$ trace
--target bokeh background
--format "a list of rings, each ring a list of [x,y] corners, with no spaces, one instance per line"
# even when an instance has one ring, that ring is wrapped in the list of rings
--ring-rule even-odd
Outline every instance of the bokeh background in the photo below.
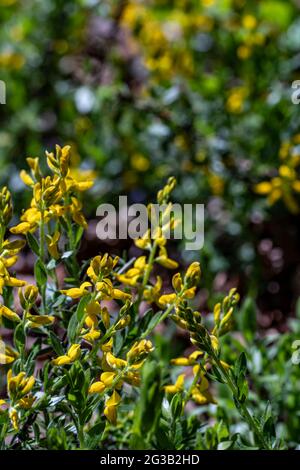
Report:
[[[300,291],[300,220],[300,108],[291,102],[292,82],[300,78],[300,2],[283,0],[50,0],[0,0],[0,79],[7,83],[7,104],[0,107],[0,184],[7,184],[12,191],[19,212],[27,205],[28,199],[18,175],[28,156],[42,156],[45,149],[52,149],[56,143],[72,145],[74,166],[80,165],[82,175],[93,172],[97,180],[83,206],[91,221],[83,258],[99,248],[93,224],[96,208],[102,201],[116,202],[119,194],[127,194],[131,202],[149,202],[171,174],[178,178],[175,201],[205,203],[206,209],[205,245],[199,253],[184,252],[183,247],[173,247],[178,260],[183,263],[200,258],[203,270],[203,280],[199,302],[205,309],[218,293],[236,285],[243,298],[250,298],[256,311],[259,330],[263,332],[285,332],[293,318]],[[127,246],[111,246],[112,251],[121,252]]]

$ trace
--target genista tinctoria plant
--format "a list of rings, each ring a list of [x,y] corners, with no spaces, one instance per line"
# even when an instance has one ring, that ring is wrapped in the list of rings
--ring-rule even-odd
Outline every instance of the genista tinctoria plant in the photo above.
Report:
[[[160,225],[152,234],[150,230],[134,243],[143,252],[139,258],[126,260],[106,254],[98,254],[80,267],[76,258],[86,223],[82,210],[81,194],[92,186],[93,181],[77,178],[69,166],[70,148],[57,146],[55,152],[46,153],[48,172],[44,176],[38,158],[27,158],[29,171],[21,171],[21,178],[33,195],[30,206],[23,212],[19,223],[8,229],[13,214],[11,193],[4,187],[0,194],[0,284],[1,302],[0,311],[1,331],[5,331],[5,341],[1,338],[1,358],[0,443],[2,449],[22,449],[173,448],[204,448],[201,436],[203,423],[189,411],[204,406],[218,406],[217,390],[211,382],[220,382],[229,388],[234,404],[246,426],[245,437],[251,431],[248,446],[267,449],[277,446],[271,431],[270,415],[255,416],[247,403],[246,358],[243,353],[233,367],[222,359],[221,338],[232,329],[234,311],[240,297],[234,289],[213,309],[214,324],[208,328],[201,314],[194,309],[195,298],[201,275],[199,262],[193,262],[183,274],[173,274],[171,292],[165,293],[162,277],[153,273],[178,270],[178,263],[168,255],[166,233],[177,221],[165,216],[173,209],[169,198],[176,182],[172,177],[157,195],[157,202],[165,207]],[[192,349],[188,356],[171,359],[171,367],[155,345],[160,336],[153,331],[166,320],[168,330],[178,328],[185,331],[190,338]],[[26,244],[36,257],[34,269],[35,282],[31,285],[17,278],[13,268]],[[230,423],[220,423],[218,430],[212,425],[209,432],[219,440],[220,429],[225,428],[227,447],[240,446],[239,434],[231,434]],[[180,368],[176,380],[171,384],[172,369]],[[65,272],[63,286],[58,276],[58,267]]]

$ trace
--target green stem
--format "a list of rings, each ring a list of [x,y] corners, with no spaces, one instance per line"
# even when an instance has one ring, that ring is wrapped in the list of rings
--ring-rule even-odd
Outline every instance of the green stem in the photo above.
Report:
[[[218,369],[221,374],[224,381],[230,388],[235,399],[239,404],[240,409],[238,410],[243,418],[246,420],[250,428],[253,432],[256,437],[258,442],[262,449],[272,450],[271,449],[265,440],[265,439],[263,434],[259,428],[253,417],[250,413],[245,403],[239,400],[239,393],[238,389],[236,385],[233,381],[230,375],[226,369],[222,364],[220,360],[215,353],[212,353],[213,359]]]
[[[41,212],[40,233],[40,251],[39,256],[40,260],[44,266],[45,250],[45,226],[44,215],[44,211],[42,208]],[[46,313],[46,289],[47,285],[46,284],[42,286],[41,287],[41,293],[43,309],[44,313]]]
[[[137,301],[138,306],[141,303],[144,291],[147,284],[149,280],[153,267],[155,256],[156,254],[157,244],[155,240],[151,248],[147,264],[147,267],[144,274],[142,284],[139,293]]]
[[[85,448],[84,430],[84,426],[83,425],[79,425],[78,428],[78,438],[80,446],[80,450],[84,450]]]
[[[153,330],[162,322],[166,319],[173,309],[175,305],[172,303],[158,320],[140,336],[140,339],[144,339],[149,335],[150,335]]]
[[[178,294],[176,300],[176,302],[171,303],[165,312],[163,313],[161,317],[159,317],[157,321],[140,336],[140,339],[144,339],[150,334],[151,334],[154,329],[162,322],[166,319],[175,307],[177,302],[180,302],[180,299],[186,288],[186,287],[184,284],[181,290]]]
[[[193,389],[194,389],[198,382],[200,378],[201,374],[201,367],[199,367],[197,372],[195,375],[191,385],[184,398],[182,404],[182,414],[184,411],[185,407],[187,403],[191,397]]]
[[[6,419],[5,423],[4,423],[1,431],[0,444],[0,449],[3,450],[5,449],[5,439],[8,428],[8,419]]]

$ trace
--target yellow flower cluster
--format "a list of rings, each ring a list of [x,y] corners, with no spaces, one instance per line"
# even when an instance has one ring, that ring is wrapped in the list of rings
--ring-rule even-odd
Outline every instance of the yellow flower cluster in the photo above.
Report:
[[[265,28],[261,28],[257,18],[253,14],[246,13],[241,17],[241,21],[239,26],[240,30],[240,35],[241,39],[240,44],[237,50],[237,55],[241,60],[245,60],[249,59],[255,50],[255,48],[263,46],[266,40],[266,32]]]
[[[25,282],[17,279],[11,276],[8,270],[10,268],[17,262],[19,251],[24,247],[25,243],[23,240],[13,240],[13,241],[5,239],[5,233],[12,216],[12,207],[11,194],[5,186],[0,193],[0,296],[3,292],[4,286],[19,287],[25,285]]]
[[[20,176],[23,182],[28,186],[32,188],[33,196],[30,208],[25,211],[21,218],[21,223],[10,229],[13,234],[25,234],[29,232],[33,232],[42,224],[48,223],[52,220],[56,220],[70,215],[76,224],[86,227],[86,221],[82,213],[82,205],[77,195],[78,192],[86,191],[93,185],[93,181],[78,181],[70,174],[70,153],[71,149],[68,145],[62,148],[57,145],[55,154],[46,152],[48,168],[52,172],[52,176],[43,177],[40,167],[38,158],[27,158],[27,162],[30,168],[30,174],[22,169]],[[52,237],[49,237],[48,247],[57,255],[55,248],[59,239],[59,233],[56,231]]]
[[[169,201],[170,196],[176,184],[175,178],[170,178],[163,189],[158,192],[157,197],[157,202],[163,209],[160,219],[153,233],[148,229],[143,236],[135,241],[135,245],[142,250],[149,251],[148,261],[145,255],[140,257],[134,262],[134,266],[125,272],[116,276],[117,280],[122,283],[129,286],[134,287],[138,285],[141,299],[143,298],[149,302],[154,302],[161,306],[159,302],[160,294],[162,287],[162,279],[158,276],[154,285],[148,285],[149,278],[153,268],[153,264],[156,263],[168,269],[177,269],[178,263],[169,257],[166,246],[167,241],[166,236],[176,225],[177,221],[171,218],[170,215],[172,212],[172,205]],[[149,218],[153,217],[153,205],[148,205]]]
[[[197,262],[193,262],[189,267],[183,279],[180,273],[175,274],[172,279],[172,285],[174,289],[174,293],[166,294],[162,295],[159,299],[159,303],[162,307],[166,307],[170,305],[175,305],[176,309],[180,309],[181,305],[185,302],[186,299],[190,299],[194,298],[201,274],[200,264]]]
[[[1,342],[0,362],[8,366],[7,383],[8,400],[0,400],[0,413],[6,413],[7,426],[11,423],[10,433],[20,431],[31,411],[39,412],[39,404],[50,397],[54,390],[60,390],[67,409],[72,409],[69,419],[81,415],[74,422],[80,444],[83,448],[85,427],[98,412],[100,401],[104,404],[104,415],[110,424],[116,425],[118,412],[125,386],[139,387],[141,383],[141,369],[154,348],[149,336],[157,325],[169,317],[178,325],[190,333],[192,344],[198,348],[188,356],[172,359],[171,365],[181,367],[192,367],[193,375],[191,386],[186,373],[180,374],[174,384],[165,385],[166,394],[182,393],[183,407],[190,399],[200,405],[215,402],[210,390],[207,373],[215,354],[219,353],[219,337],[231,330],[233,309],[239,299],[234,289],[214,309],[214,328],[210,332],[201,322],[201,315],[189,307],[189,301],[195,298],[201,275],[200,263],[193,261],[184,274],[176,273],[172,278],[172,291],[165,294],[161,277],[152,278],[154,265],[157,264],[167,269],[176,269],[179,264],[168,255],[167,242],[171,230],[176,228],[179,222],[169,199],[177,181],[171,177],[157,195],[158,206],[163,207],[154,231],[149,230],[134,243],[144,254],[126,264],[108,254],[100,254],[92,258],[85,269],[79,270],[76,255],[78,248],[74,239],[82,235],[82,227],[86,226],[78,194],[91,186],[92,182],[78,177],[70,169],[70,147],[56,147],[56,153],[46,153],[48,169],[51,174],[43,177],[38,158],[27,159],[31,172],[21,172],[21,179],[31,188],[33,195],[30,207],[23,214],[20,223],[10,230],[15,234],[25,234],[29,244],[37,257],[34,270],[37,285],[30,285],[11,276],[8,269],[15,264],[19,252],[26,243],[21,240],[6,240],[5,235],[13,213],[10,192],[5,187],[0,194],[0,293],[4,299],[0,306],[0,323],[14,331],[12,347]],[[42,386],[34,376],[36,348],[32,353],[28,351],[28,329],[38,329],[38,345],[47,346],[41,350],[48,354],[43,377],[43,395],[40,401],[34,391]],[[156,304],[160,310],[151,318],[151,309],[145,316],[145,328],[140,328],[141,305],[143,301]],[[58,281],[56,269],[59,263],[71,275],[62,287]],[[10,287],[19,287],[17,308]],[[71,257],[61,257],[63,241]],[[153,219],[154,206],[149,205],[149,218]],[[89,416],[87,422],[80,418],[85,416]],[[43,250],[47,247],[48,255]]]
[[[34,376],[26,377],[25,372],[21,372],[16,376],[12,376],[12,370],[10,369],[7,375],[7,390],[10,401],[9,415],[14,429],[18,432],[19,426],[19,409],[27,409],[31,408],[36,398],[30,393],[34,387],[35,381]],[[5,401],[2,401],[1,405],[5,404]]]
[[[198,349],[192,353],[187,357],[181,357],[171,360],[171,364],[176,366],[187,367],[192,366],[194,378],[188,391],[184,391],[185,378],[185,374],[180,374],[177,379],[174,385],[169,385],[165,386],[165,391],[170,394],[179,393],[185,393],[185,404],[190,398],[199,405],[204,405],[208,403],[217,403],[209,390],[209,383],[206,374],[212,362],[218,357],[220,347],[219,344],[219,338],[231,330],[233,325],[233,315],[234,307],[237,303],[239,299],[236,289],[232,289],[222,302],[215,305],[213,314],[214,318],[214,327],[211,333],[201,322],[201,313],[195,312],[188,308],[182,300],[176,306],[175,312],[171,317],[178,326],[190,332],[191,337],[191,341]],[[193,272],[195,277],[192,276],[192,282],[199,280],[199,275],[193,266],[188,269],[185,279]],[[230,366],[220,359],[221,368],[222,366],[226,371]],[[204,364],[197,362],[203,358]]]
[[[126,360],[115,357],[110,351],[105,355],[104,368],[105,372],[100,375],[100,379],[92,384],[89,389],[89,394],[102,393],[113,390],[112,396],[106,400],[105,405],[104,413],[107,418],[112,424],[116,424],[117,416],[117,408],[121,401],[121,398],[116,389],[120,389],[125,382],[133,386],[140,386],[140,378],[139,369],[141,369],[148,354],[154,350],[151,341],[147,340],[141,340],[133,345],[126,355]]]
[[[279,158],[280,164],[277,173],[277,175],[270,179],[259,183],[255,185],[254,189],[256,193],[267,196],[268,205],[274,205],[281,198],[289,210],[293,213],[298,213],[300,208],[296,196],[300,191],[300,178],[298,174],[298,169],[300,165],[300,154],[298,148],[300,141],[300,134],[298,134],[293,137],[291,141],[283,142],[279,154]]]
[[[189,390],[186,395],[185,404],[190,398],[199,405],[204,405],[210,403],[216,403],[216,402],[209,390],[209,383],[205,375],[205,368],[202,369],[200,364],[196,361],[205,354],[201,351],[196,350],[187,357],[181,357],[171,360],[171,364],[176,366],[185,367],[193,367],[193,380]],[[184,387],[186,376],[185,374],[180,374],[177,379],[174,385],[168,385],[164,387],[166,392],[170,394],[180,393],[184,393]]]
[[[168,11],[168,15],[163,15],[158,1],[151,2],[151,5],[134,0],[130,0],[126,5],[122,20],[125,27],[129,28],[137,39],[137,44],[142,47],[145,57],[145,65],[154,75],[154,77],[165,80],[179,75],[187,77],[193,77],[195,73],[195,65],[193,53],[187,45],[193,34],[200,31],[207,32],[211,31],[214,25],[214,21],[213,17],[206,13],[202,8],[211,7],[213,3],[193,6],[191,5],[182,5],[182,1],[175,1],[172,9]]]
[[[236,87],[231,89],[228,96],[226,104],[227,111],[232,114],[239,114],[243,112],[244,111],[244,107],[245,101],[248,95],[248,91],[246,87],[244,86],[239,86],[241,87]]]

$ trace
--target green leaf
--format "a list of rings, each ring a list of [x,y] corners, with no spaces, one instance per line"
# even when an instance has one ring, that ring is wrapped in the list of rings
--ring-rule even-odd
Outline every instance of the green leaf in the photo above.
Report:
[[[76,233],[75,238],[75,247],[78,248],[78,246],[80,243],[84,232],[84,228],[80,226],[79,226]]]
[[[273,23],[283,29],[287,28],[291,21],[293,12],[292,7],[286,0],[282,1],[276,0],[266,0],[260,3],[259,9],[261,18],[269,23]]]
[[[39,287],[44,286],[47,282],[47,271],[45,266],[39,258],[35,263],[34,272],[37,283]]]
[[[104,421],[100,421],[100,422],[93,426],[87,433],[90,438],[96,438],[99,442],[100,437],[104,430],[106,425],[106,422]]]
[[[146,331],[151,331],[159,324],[161,317],[164,314],[160,311],[153,315],[151,321],[149,323]]]
[[[154,361],[150,362],[146,362],[142,370],[140,398],[137,403],[134,416],[134,421],[132,431],[133,435],[130,441],[130,449],[145,449],[144,445],[148,446],[152,435],[156,432],[161,414],[161,406],[163,397],[163,393],[161,385],[161,371],[159,365]]]
[[[90,296],[88,295],[81,298],[76,311],[76,315],[78,320],[78,322],[82,322],[83,319],[85,314],[86,306],[89,304],[90,300]]]
[[[14,334],[14,342],[15,346],[19,353],[24,349],[26,338],[24,330],[24,327],[22,323],[19,323],[15,329]]]
[[[84,319],[85,309],[90,300],[90,296],[84,296],[80,301],[75,312],[73,314],[69,322],[68,327],[68,337],[70,342],[73,343],[75,340],[77,336],[79,329],[80,329]]]
[[[239,357],[235,364],[234,370],[236,378],[238,379],[241,375],[244,377],[247,370],[247,358],[245,352],[242,352]]]
[[[29,232],[28,231],[26,238],[27,236],[27,241],[29,246],[34,253],[38,256],[39,256],[39,251],[40,249],[39,244],[36,238]]]
[[[170,407],[171,409],[171,413],[174,421],[181,416],[182,410],[182,397],[181,393],[176,393],[173,397],[171,401]]]
[[[256,310],[256,305],[254,301],[251,297],[247,297],[243,303],[240,310],[239,314],[237,318],[238,318],[239,327],[245,337],[249,342],[252,341],[257,329]]]
[[[60,340],[56,334],[52,331],[50,331],[49,335],[52,347],[53,347],[53,349],[58,356],[64,355],[65,353]]]
[[[67,332],[70,343],[72,343],[75,341],[77,334],[77,329],[78,323],[77,312],[74,312],[69,322]]]
[[[265,423],[264,422],[263,431],[264,435],[268,436],[270,438],[274,438],[276,437],[276,433],[275,429],[274,420],[272,416],[269,416]]]

